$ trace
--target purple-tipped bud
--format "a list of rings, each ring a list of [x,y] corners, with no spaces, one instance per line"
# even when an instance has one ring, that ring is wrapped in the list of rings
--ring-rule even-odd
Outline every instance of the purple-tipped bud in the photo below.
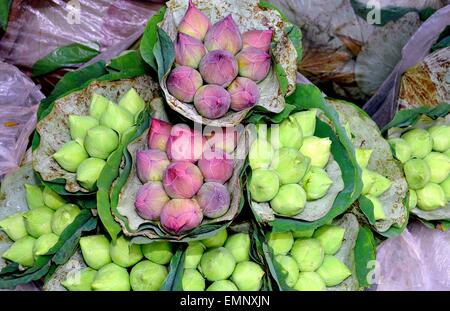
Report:
[[[204,147],[206,143],[206,138],[196,131],[189,128],[189,126],[185,124],[178,124],[173,126],[171,132],[167,145],[167,155],[171,161],[187,161],[194,162],[198,160],[201,156],[203,152]]]
[[[207,52],[202,42],[199,40],[186,34],[180,33],[179,32],[177,41],[175,45],[176,55],[176,62],[178,65],[187,66],[194,68],[197,68],[201,60],[206,53]]]
[[[240,31],[231,14],[214,24],[208,31],[206,34],[204,43],[206,48],[210,51],[219,50],[226,50],[234,55],[242,49],[243,43]]]
[[[203,153],[202,158],[198,161],[198,165],[203,176],[206,182],[213,182],[224,183],[229,180],[233,173],[234,164],[233,161],[229,155],[223,151],[219,149],[215,149],[214,151],[208,150]]]
[[[136,156],[136,162],[137,174],[142,183],[145,183],[151,181],[161,181],[165,170],[170,163],[167,157],[166,153],[158,149],[152,149],[148,150],[137,151]]]
[[[214,182],[208,182],[203,184],[196,197],[196,199],[204,215],[209,218],[217,218],[224,215],[228,210],[230,206],[230,194],[226,187],[222,184]]]
[[[273,30],[251,30],[246,32],[242,34],[243,42],[243,48],[252,47],[268,52],[271,44],[273,34]]]
[[[228,92],[230,93],[231,97],[231,109],[235,111],[240,111],[254,106],[259,100],[260,96],[260,92],[258,87],[255,82],[247,78],[241,77],[237,77],[231,84],[228,88]]]
[[[183,18],[178,26],[178,31],[189,35],[199,40],[203,40],[208,30],[211,26],[211,23],[207,17],[193,4],[192,0],[189,0],[188,8]]]
[[[163,185],[166,192],[171,198],[178,199],[189,199],[193,197],[199,190],[203,183],[203,177],[199,168],[195,165],[190,162],[186,161],[178,161],[170,164],[166,170],[163,179]]]
[[[248,47],[243,49],[236,57],[237,59],[239,70],[239,75],[250,79],[254,81],[258,82],[264,79],[267,75],[269,71],[271,62],[270,61],[270,55],[266,52],[252,47]]]
[[[167,142],[169,138],[171,132],[172,126],[168,123],[164,121],[157,119],[152,119],[151,124],[150,130],[148,134],[148,144],[149,148],[154,149],[158,149],[162,151],[166,151]]]
[[[202,212],[198,204],[195,200],[187,199],[173,199],[168,202],[164,207],[160,216],[161,224],[166,230],[170,232],[175,234],[179,234],[192,229],[198,226],[201,222],[203,218]]]
[[[238,65],[235,58],[230,52],[223,50],[217,50],[208,53],[204,56],[200,62],[199,69],[201,75],[206,82],[212,84],[220,85],[226,87],[234,80],[238,73]]]
[[[216,119],[224,116],[230,107],[231,99],[230,95],[223,87],[218,85],[211,84],[200,87],[197,91],[194,97],[194,104],[199,114],[206,118],[212,119]]]
[[[143,218],[149,220],[155,220],[159,219],[162,210],[164,206],[170,199],[164,190],[163,186],[161,182],[148,182],[139,188],[136,197],[134,205],[137,213]]]
[[[187,66],[180,66],[173,69],[170,73],[167,79],[167,88],[171,95],[183,102],[187,103],[192,102],[196,91],[203,83],[202,78],[199,72],[192,68]]]
[[[237,130],[233,127],[227,127],[223,128],[215,128],[209,132],[204,134],[207,138],[208,147],[213,150],[218,149],[224,150],[225,152],[230,153],[234,151],[237,145],[238,135]]]

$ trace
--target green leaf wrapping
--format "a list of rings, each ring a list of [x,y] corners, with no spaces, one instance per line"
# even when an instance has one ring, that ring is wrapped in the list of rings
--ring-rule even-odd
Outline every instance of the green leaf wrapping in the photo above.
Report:
[[[9,13],[12,0],[0,0],[0,26],[6,33],[8,23]]]
[[[355,255],[355,264],[356,274],[359,284],[360,288],[366,288],[370,287],[374,283],[368,278],[374,277],[375,262],[376,256],[376,244],[373,235],[372,231],[367,227],[361,227],[358,234],[354,251]]]
[[[158,66],[156,62],[155,56],[153,52],[155,45],[158,39],[157,36],[157,24],[163,20],[167,7],[163,6],[149,21],[147,24],[142,37],[140,45],[140,51],[141,55],[145,62],[151,66],[153,70],[158,71]]]

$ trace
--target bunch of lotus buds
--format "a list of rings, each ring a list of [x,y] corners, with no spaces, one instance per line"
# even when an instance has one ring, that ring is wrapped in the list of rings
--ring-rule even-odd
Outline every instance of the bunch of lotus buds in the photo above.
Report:
[[[182,102],[193,103],[200,116],[210,119],[217,119],[225,115],[229,110],[238,111],[251,108],[259,101],[260,91],[257,84],[267,76],[271,65],[271,57],[269,53],[273,33],[271,29],[259,30],[252,30],[241,33],[231,14],[213,25],[210,21],[190,0],[188,10],[179,25],[175,48],[176,53],[175,66],[169,74],[167,81],[167,87],[170,94]]]

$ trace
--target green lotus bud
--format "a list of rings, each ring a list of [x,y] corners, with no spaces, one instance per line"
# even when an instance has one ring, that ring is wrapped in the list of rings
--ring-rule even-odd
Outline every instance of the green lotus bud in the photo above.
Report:
[[[223,247],[220,247],[209,250],[205,252],[201,259],[200,264],[200,268],[203,274],[207,280],[212,281],[224,280],[229,278],[233,272],[235,268],[236,264],[235,260],[231,252],[227,249]]]
[[[450,157],[450,149],[446,150],[445,152],[443,152],[446,156]]]
[[[232,274],[231,279],[240,291],[259,291],[262,285],[262,280],[265,273],[261,266],[253,262],[249,261],[245,261],[237,264]]]
[[[283,273],[285,273],[285,279],[286,285],[290,287],[294,287],[298,279],[299,273],[299,268],[297,263],[291,256],[283,255],[279,255],[275,257],[275,259],[281,266]]]
[[[128,240],[123,236],[121,236],[114,241],[111,242],[109,252],[110,250],[110,255],[113,262],[118,265],[126,268],[134,265],[140,261],[144,257],[141,250],[141,246],[136,244],[131,244],[129,240]]]
[[[388,140],[394,152],[395,157],[402,163],[404,163],[408,161],[411,157],[412,151],[410,146],[404,139],[398,138],[394,138]]]
[[[330,287],[338,285],[346,279],[352,274],[348,267],[336,257],[331,255],[325,255],[322,265],[316,271],[324,281],[326,285]]]
[[[16,241],[28,235],[25,225],[24,219],[22,213],[17,213],[12,215],[11,215],[1,220],[0,221],[0,230],[4,231],[9,237],[11,240]]]
[[[311,109],[311,110],[299,112],[296,113],[291,115],[292,118],[295,119],[299,126],[301,127],[302,131],[303,137],[306,137],[313,136],[315,131],[316,123],[316,119],[317,109]]]
[[[375,181],[375,172],[372,171],[367,169],[362,169],[361,172],[362,173],[361,176],[363,185],[362,194],[365,195],[369,193]]]
[[[356,148],[355,151],[356,158],[358,165],[362,168],[366,168],[370,160],[370,158],[373,152],[373,150],[369,149]]]
[[[251,243],[250,238],[248,233],[237,233],[230,236],[227,240],[224,247],[230,251],[234,257],[237,263],[249,260],[250,249]]]
[[[25,183],[26,198],[27,204],[29,209],[35,209],[33,208],[43,207],[45,204],[43,198],[43,192],[41,187],[36,185],[26,184]]]
[[[119,102],[119,106],[124,108],[130,112],[135,118],[143,111],[145,107],[145,103],[144,101],[139,95],[134,88],[130,88],[130,90],[126,93],[122,97]]]
[[[145,257],[151,261],[158,264],[164,265],[169,263],[173,255],[172,246],[169,242],[161,241],[156,241],[158,242],[153,242],[149,244],[142,245],[142,252]]]
[[[78,142],[74,141],[69,141],[62,146],[53,156],[56,162],[65,170],[69,172],[76,172],[77,168],[78,168],[79,164],[89,157],[88,153],[85,150]]]
[[[446,204],[446,197],[444,191],[439,184],[432,183],[428,183],[425,187],[416,191],[417,195],[417,207],[423,210],[429,211],[444,207]]]
[[[93,117],[99,120],[106,109],[109,103],[109,99],[99,94],[95,93],[94,92],[89,109],[89,114]]]
[[[324,256],[324,250],[319,241],[311,238],[312,239],[296,240],[291,250],[291,255],[296,261],[299,267],[300,271],[304,272],[308,272],[315,271],[318,267],[322,265],[323,260]]]
[[[252,171],[252,175],[251,180],[249,186],[249,192],[250,190],[252,200],[259,202],[265,202],[269,201],[275,197],[278,192],[280,184],[279,182],[279,178],[275,171],[271,169],[261,169],[263,168]]]
[[[427,163],[427,162],[421,159],[411,159],[405,163],[403,169],[404,169],[405,177],[407,181],[409,188],[415,190],[423,188],[430,180],[431,176],[431,172],[430,168]]]
[[[389,189],[392,183],[389,179],[375,172],[371,172],[373,182],[368,193],[370,195],[377,197],[379,196]]]
[[[185,269],[183,274],[182,281],[182,287],[183,291],[204,291],[205,289],[205,280],[201,274],[195,269]]]
[[[27,236],[18,240],[11,245],[9,249],[4,252],[2,256],[3,258],[19,264],[25,267],[30,267],[34,264],[33,248],[36,240],[33,237]]]
[[[272,139],[279,139],[279,147],[293,148],[298,150],[302,146],[303,140],[303,136],[302,129],[295,119],[293,117],[289,117],[289,118],[283,121],[279,126],[279,137],[272,137]]]
[[[311,167],[310,171],[306,175],[303,179],[303,187],[306,194],[306,198],[308,201],[315,200],[319,199],[325,196],[331,186],[333,182],[329,177],[325,170],[321,168],[317,167]]]
[[[84,260],[88,266],[92,268],[97,270],[110,263],[111,263],[111,259],[109,251],[109,242],[107,238],[103,235],[94,235],[90,236],[81,237],[79,242]]]
[[[51,226],[54,233],[58,235],[61,235],[66,228],[71,224],[72,224],[75,219],[80,213],[81,212],[78,206],[73,204],[66,204],[55,212],[52,218]]]
[[[386,215],[384,211],[384,209],[381,203],[377,197],[366,195],[366,198],[370,200],[373,206],[374,219],[377,220],[382,220],[386,219]]]
[[[25,226],[27,230],[28,234],[36,238],[40,237],[42,235],[52,232],[52,225],[51,227],[52,219],[53,214],[54,216],[54,211],[46,207],[39,207],[24,213]]]
[[[296,184],[288,184],[280,187],[280,188],[277,194],[270,202],[271,208],[277,213],[284,216],[292,216],[296,215],[301,212],[304,208],[306,204],[306,193],[300,185]]]
[[[425,130],[420,128],[416,128],[409,131],[405,133],[401,136],[409,145],[411,149],[411,156],[417,158],[423,158],[427,155],[432,151],[432,142],[430,134]]]
[[[315,229],[311,229],[307,230],[301,230],[293,231],[292,233],[294,238],[311,238],[313,236]]]
[[[144,260],[135,265],[132,269],[130,275],[130,281],[133,291],[159,291],[168,275],[168,271],[166,267],[162,265],[157,264],[147,260]]]
[[[60,283],[69,291],[91,291],[91,285],[97,273],[97,271],[88,267],[87,267],[73,273],[72,272],[68,274],[66,279]]]
[[[450,172],[450,157],[448,157],[444,154],[436,152],[430,152],[424,159],[427,163],[430,169],[431,174],[430,177],[430,182],[439,184],[445,180],[449,176]]]
[[[100,119],[100,124],[106,127],[110,128],[114,130],[121,135],[127,130],[133,126],[134,122],[134,117],[129,111],[122,107],[111,102],[110,102],[107,107],[105,111],[102,115]]]
[[[88,130],[87,134],[85,138],[84,145],[86,149],[90,156],[95,158],[106,159],[117,147],[119,143],[119,139],[116,133],[111,129],[107,127],[103,126],[97,126]]]
[[[33,252],[35,258],[39,256],[47,254],[50,249],[54,246],[55,246],[59,239],[59,236],[53,233],[49,233],[41,236],[36,240],[34,245]]]
[[[61,207],[66,203],[64,199],[57,193],[50,188],[46,186],[45,185],[43,192],[43,199],[45,206],[46,206],[54,210],[56,210]]]
[[[415,190],[409,189],[408,194],[408,209],[411,210],[417,206],[417,195]]]
[[[216,281],[211,284],[206,290],[207,291],[238,291],[238,289],[234,283],[228,280],[219,280],[221,281]]]
[[[428,131],[430,134],[432,140],[433,146],[433,150],[440,152],[443,152],[450,148],[450,126],[446,125],[436,125],[428,129]]]
[[[130,277],[126,269],[117,265],[113,263],[110,263],[99,269],[91,285],[91,288],[96,291],[130,291]]]
[[[226,228],[223,228],[214,235],[209,238],[201,240],[202,244],[208,248],[219,247],[223,246],[228,236]]]
[[[186,248],[185,253],[185,258],[184,265],[185,269],[197,268],[205,249],[205,247],[201,242],[197,241],[192,241],[194,242],[189,242],[189,246]]]
[[[254,141],[250,148],[249,155],[249,163],[253,171],[259,168],[268,168],[272,160],[274,151],[272,146],[267,140],[263,139],[258,139]]]
[[[300,272],[299,275],[298,279],[295,285],[294,284],[294,289],[298,291],[325,291],[326,289],[326,285],[324,281],[318,273],[314,272]]]
[[[77,141],[80,145],[83,145],[84,139],[88,130],[93,127],[99,125],[99,121],[95,118],[91,116],[85,116],[69,115],[69,120],[70,134],[73,140]]]
[[[272,232],[268,233],[268,239],[267,239],[269,247],[271,248],[274,254],[274,256],[279,255],[286,255],[291,249],[294,243],[293,234],[289,231],[285,232]]]
[[[314,238],[316,238],[320,243],[324,250],[324,253],[328,255],[334,255],[341,248],[344,237],[345,229],[339,226],[333,225],[325,225],[316,230],[314,234]]]
[[[82,162],[79,166],[77,170],[77,180],[83,188],[90,190],[93,189],[106,163],[103,159],[95,158],[88,158]]]
[[[281,148],[276,152],[273,160],[271,166],[277,172],[281,184],[289,184],[298,183],[303,177],[308,170],[311,160],[303,155],[297,150],[293,148]]]
[[[320,138],[315,136],[311,136],[305,138],[301,147],[300,152],[311,159],[311,165],[323,168],[327,165],[330,156],[331,140],[328,138]]]

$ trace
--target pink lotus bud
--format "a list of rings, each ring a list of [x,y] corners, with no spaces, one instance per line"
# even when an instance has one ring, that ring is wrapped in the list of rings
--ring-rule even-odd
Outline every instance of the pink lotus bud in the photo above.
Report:
[[[227,127],[225,128],[214,128],[209,132],[204,134],[207,138],[207,142],[209,147],[213,150],[220,149],[228,153],[233,152],[237,145],[238,135],[238,131],[233,127]]]
[[[231,14],[228,15],[228,16],[214,24],[207,32],[204,40],[205,46],[209,51],[220,50],[226,50],[234,55],[239,52],[242,48],[243,43],[240,31]]]
[[[255,82],[247,78],[237,77],[231,84],[228,88],[228,90],[231,96],[231,109],[235,111],[240,111],[254,106],[259,100],[260,96],[260,92],[258,87]]]
[[[270,55],[266,52],[252,47],[248,47],[243,49],[236,57],[237,59],[239,70],[239,75],[250,79],[254,81],[258,82],[264,79],[267,75],[269,71],[270,67]]]
[[[223,151],[219,149],[215,149],[214,151],[208,150],[203,153],[202,158],[198,161],[198,165],[203,176],[207,182],[212,182],[225,183],[232,176],[233,172],[234,165],[233,161],[229,155]]]
[[[196,93],[194,97],[194,105],[201,116],[211,119],[216,119],[224,116],[230,107],[231,99],[230,95],[223,87],[218,85],[211,84],[209,85],[205,85],[199,88]]]
[[[196,199],[204,215],[209,218],[217,218],[224,215],[228,210],[230,206],[230,194],[225,186],[222,184],[214,182],[208,182],[203,184],[198,193]]]
[[[164,190],[163,186],[161,182],[148,182],[139,188],[134,205],[138,214],[143,218],[149,220],[155,220],[159,219],[163,207],[170,199]]]
[[[196,91],[203,83],[202,78],[199,72],[192,68],[187,66],[180,66],[173,69],[170,73],[167,79],[167,88],[170,94],[179,100],[187,103],[192,102]]]
[[[161,224],[166,230],[175,234],[179,234],[192,229],[200,225],[203,218],[203,215],[200,208],[198,204],[195,200],[187,199],[173,199],[168,202],[164,207],[160,216]]]
[[[238,73],[238,65],[235,58],[230,52],[223,50],[217,50],[208,53],[204,56],[200,62],[199,66],[199,70],[203,78],[207,83],[220,85],[226,87],[234,80]]]
[[[190,162],[186,161],[178,161],[170,164],[167,169],[164,175],[163,180],[163,185],[166,192],[171,198],[178,199],[189,199],[193,197],[199,190],[203,183],[203,177],[199,168],[195,165]]]
[[[246,32],[242,34],[243,42],[243,46],[244,48],[248,47],[252,47],[268,52],[271,44],[273,32],[273,30],[251,30]]]
[[[179,32],[177,41],[175,45],[176,55],[176,62],[178,65],[187,66],[194,68],[197,68],[201,60],[206,53],[207,52],[202,42],[199,40],[186,34],[180,33]]]
[[[206,140],[201,134],[194,130],[191,130],[188,125],[184,124],[178,124],[173,126],[171,132],[167,145],[167,155],[171,161],[186,161],[195,162],[201,157]]]
[[[172,126],[168,123],[164,121],[157,119],[152,119],[151,124],[150,130],[148,134],[148,144],[149,148],[154,149],[158,149],[164,151],[166,151],[167,142],[169,138],[171,132]]]
[[[151,181],[161,181],[165,170],[170,163],[168,159],[166,154],[162,151],[158,149],[151,149],[149,150],[137,151],[136,156],[136,164],[137,174],[142,183],[145,183]]]
[[[178,26],[178,31],[189,35],[199,40],[203,40],[208,30],[211,26],[211,23],[207,17],[193,4],[192,0],[189,0],[188,8],[183,18]]]

